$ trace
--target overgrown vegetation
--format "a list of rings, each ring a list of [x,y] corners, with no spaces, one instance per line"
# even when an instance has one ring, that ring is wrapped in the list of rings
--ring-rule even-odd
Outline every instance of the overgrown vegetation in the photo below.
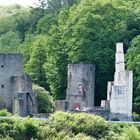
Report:
[[[1,110],[0,111],[0,116],[4,116],[2,117],[6,116],[9,117],[13,115],[9,112],[8,111],[7,109],[3,109]]]
[[[98,116],[95,116],[91,114],[83,113],[72,114],[64,112],[56,112],[56,113],[49,117],[49,119],[45,121],[41,121],[28,118],[24,119],[25,120],[9,119],[1,119],[0,122],[0,139],[15,140],[29,140],[33,139],[40,140],[140,140],[140,133],[136,127],[132,125],[125,124],[121,124],[121,123],[117,124],[110,122],[105,122],[104,119]]]
[[[37,105],[37,109],[38,113],[49,113],[53,112],[53,108],[54,108],[53,104],[53,100],[52,95],[51,97],[48,91],[47,91],[43,88],[37,85],[33,85],[33,90],[35,94],[36,98]]]

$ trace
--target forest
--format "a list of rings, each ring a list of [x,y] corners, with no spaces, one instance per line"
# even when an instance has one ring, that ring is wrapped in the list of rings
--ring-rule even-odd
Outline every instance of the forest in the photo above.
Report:
[[[30,76],[34,84],[35,84],[50,92],[54,100],[59,99],[65,99],[67,83],[67,65],[70,63],[77,63],[96,64],[96,84],[95,93],[96,105],[100,105],[100,100],[106,99],[107,81],[112,81],[114,76],[115,46],[117,42],[124,42],[126,61],[126,69],[133,71],[134,75],[133,104],[133,111],[140,114],[140,0],[67,0],[39,0],[37,5],[35,8],[31,7],[26,8],[19,5],[14,5],[5,7],[3,6],[0,7],[0,53],[23,53],[25,73]]]

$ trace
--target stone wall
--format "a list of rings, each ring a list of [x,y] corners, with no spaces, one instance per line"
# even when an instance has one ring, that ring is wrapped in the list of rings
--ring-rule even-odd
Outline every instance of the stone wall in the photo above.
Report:
[[[117,43],[116,46],[116,55],[115,68],[114,81],[112,82],[108,82],[107,99],[108,100],[110,100],[110,109],[111,113],[116,114],[120,114],[126,116],[131,116],[132,114],[132,104],[133,80],[133,72],[131,71],[126,71],[125,68],[125,63],[123,49],[123,43]]]
[[[0,95],[0,109],[6,108],[7,109],[13,113],[16,114],[21,114],[19,115],[24,116],[29,113],[27,112],[34,113],[35,113],[35,99],[34,95],[32,91],[32,83],[29,77],[26,76],[23,71],[22,59],[22,55],[20,54],[0,54]]]
[[[0,100],[3,102],[0,102],[0,105],[2,108],[6,108],[11,111],[13,109],[11,108],[12,102],[11,85],[10,80],[12,75],[13,76],[20,75],[23,73],[22,69],[23,71],[22,62],[22,55],[20,54],[0,54]]]
[[[109,121],[107,120],[116,121],[132,121],[132,116],[127,115],[118,113],[111,113],[110,110],[104,109],[101,107],[94,107],[90,110],[84,111],[81,112],[86,112],[87,113],[97,115],[102,117],[106,120]],[[82,111],[69,111],[72,113],[79,113]]]
[[[13,76],[11,77],[12,93],[13,100],[12,101],[12,112],[15,114],[20,114],[22,116],[31,115],[29,114],[34,114],[36,111],[35,100],[35,96],[32,90],[32,83],[29,77],[24,75],[20,75],[22,76]]]
[[[68,110],[69,102],[66,100],[58,100],[56,101],[55,102],[55,111],[67,111]]]
[[[95,66],[91,64],[69,64],[68,67],[68,77],[67,94],[66,98],[69,102],[69,110],[73,110],[78,109],[76,110],[81,110],[85,107],[93,107],[94,105],[94,97],[95,79]]]

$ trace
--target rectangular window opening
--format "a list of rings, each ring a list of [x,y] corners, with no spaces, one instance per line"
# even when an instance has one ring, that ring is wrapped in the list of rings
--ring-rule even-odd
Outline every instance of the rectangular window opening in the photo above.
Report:
[[[4,84],[1,84],[1,88],[4,88]]]

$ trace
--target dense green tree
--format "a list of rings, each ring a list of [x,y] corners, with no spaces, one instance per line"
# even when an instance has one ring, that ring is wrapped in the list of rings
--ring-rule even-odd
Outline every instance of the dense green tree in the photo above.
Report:
[[[78,0],[39,0],[40,4],[40,9],[44,9],[44,11],[46,11],[43,17],[41,18],[40,19],[37,24],[37,33],[40,33],[38,34],[42,33],[45,34],[43,33],[47,34],[50,29],[51,26],[57,23],[58,17],[57,19],[57,14],[62,10],[60,9],[67,8],[67,9],[75,3],[77,3],[80,1]],[[42,8],[45,7],[46,7],[46,9]]]
[[[28,8],[23,7],[17,4],[13,4],[15,5],[5,6],[0,6],[0,17],[6,17],[11,16],[17,13],[22,10],[24,11],[26,9],[27,11]]]
[[[50,85],[51,89],[53,93],[57,98],[62,97],[59,95],[65,95],[66,87],[66,77],[67,71],[66,73],[67,68],[66,67],[68,63],[81,63],[79,62],[88,63],[92,63],[96,65],[96,91],[97,95],[96,100],[100,101],[101,99],[105,99],[106,93],[106,87],[107,81],[113,79],[114,68],[114,64],[115,44],[118,41],[122,41],[123,34],[127,27],[126,21],[129,14],[128,9],[125,3],[121,3],[121,6],[115,2],[113,3],[110,1],[85,0],[78,4],[79,5],[75,5],[69,10],[64,10],[59,14],[58,19],[58,24],[52,27],[51,32],[49,32],[50,37],[48,44],[51,47],[48,47],[50,56],[47,60],[46,65],[48,78]],[[51,66],[51,71],[49,67],[49,66]]]
[[[76,7],[73,7],[70,9],[69,18],[67,22],[66,29],[65,37],[67,41],[66,43],[70,50],[68,54],[69,54],[69,60],[73,63],[81,63],[79,62],[88,63],[92,63],[96,65],[96,101],[99,101],[106,98],[106,89],[107,81],[111,80],[113,79],[114,67],[114,62],[115,44],[117,41],[121,41],[121,36],[126,27],[127,12],[128,12],[127,8],[125,5],[121,7],[115,5],[117,4],[110,1],[106,1],[102,0],[102,1],[93,0],[95,1],[89,0],[87,0],[82,2]]]
[[[31,22],[29,30],[29,33],[35,34],[36,33],[38,21],[46,14],[44,14],[45,12],[43,9],[39,8],[34,8],[36,9],[32,9],[31,12],[30,20]]]
[[[12,31],[18,32],[21,39],[22,41],[24,38],[25,34],[29,27],[30,23],[30,8],[24,8],[18,5],[14,5],[10,6],[4,7],[5,8],[5,12],[3,14],[5,15],[1,15],[0,18],[0,33],[2,33],[2,34],[7,32]],[[1,7],[0,10],[3,10]]]
[[[130,47],[130,43],[133,39],[135,37],[140,34],[140,10],[139,11],[140,7],[140,1],[138,0],[134,1],[130,0],[124,0],[126,1],[127,9],[128,7],[129,16],[128,16],[126,21],[127,27],[126,25],[126,30],[123,31],[122,38],[122,42],[126,43],[125,44],[125,49],[128,49]],[[121,1],[123,0],[119,0]]]
[[[132,40],[131,45],[131,46],[128,50],[126,55],[127,63],[127,69],[132,70],[134,75],[134,92],[133,96],[134,100],[134,111],[138,112],[139,114],[140,112],[140,108],[139,110],[140,104],[139,100],[140,102],[140,35],[136,37]]]
[[[34,83],[46,88],[47,89],[48,87],[46,78],[45,73],[43,66],[46,60],[46,49],[47,41],[45,36],[39,35],[37,37],[36,35],[36,40],[32,43],[32,47],[31,51],[32,51],[30,55],[30,58],[27,64],[25,64],[25,71],[31,78],[33,82]]]
[[[2,35],[8,32],[9,31],[15,31],[15,27],[14,22],[12,19],[12,17],[0,17],[0,35]]]
[[[38,21],[48,14],[47,3],[47,1],[45,0],[38,0],[38,3],[36,3],[36,7],[35,8],[31,8],[31,14],[30,19],[31,23],[30,24],[30,28],[29,32],[35,34],[36,32],[37,29],[38,31],[37,27]]]
[[[21,51],[23,55],[23,61],[24,67],[26,63],[27,64],[30,59],[30,56],[33,48],[31,47],[34,45],[32,45],[35,39],[36,40],[37,39],[36,36],[35,36],[32,34],[26,34],[26,36],[24,42],[23,42],[21,46],[20,44]]]
[[[40,33],[44,34],[48,34],[49,30],[50,30],[51,26],[57,22],[57,16],[51,13],[49,13],[47,14],[38,21],[37,28],[37,33],[39,33],[40,35]]]
[[[30,18],[31,16],[30,11],[25,10],[25,11],[22,10],[12,16],[13,19],[15,23],[15,30],[19,32],[19,36],[20,36],[22,42],[23,42],[25,38],[26,32],[28,32],[29,29],[31,25],[31,21],[32,22]]]
[[[8,47],[13,46],[11,47],[18,46],[20,43],[20,39],[18,33],[19,32],[14,32],[10,31],[0,36],[0,46],[3,47]]]
[[[19,36],[18,32],[17,32],[10,31],[0,36],[0,52],[19,52],[19,47],[21,40]]]
[[[48,6],[47,7],[51,12],[56,14],[60,12],[62,8],[67,7],[69,7],[76,3],[77,3],[81,0],[47,0],[47,4]]]
[[[67,55],[66,51],[65,46],[62,45],[62,42],[59,42],[61,37],[61,35],[60,31],[58,27],[54,25],[51,30],[50,32],[50,36],[48,38],[47,55],[48,57],[44,66],[46,73],[47,79],[49,83],[51,92],[52,93],[54,98],[57,99],[63,99],[65,98],[66,82],[66,75],[67,59]],[[55,33],[55,34],[52,33],[56,32]]]

